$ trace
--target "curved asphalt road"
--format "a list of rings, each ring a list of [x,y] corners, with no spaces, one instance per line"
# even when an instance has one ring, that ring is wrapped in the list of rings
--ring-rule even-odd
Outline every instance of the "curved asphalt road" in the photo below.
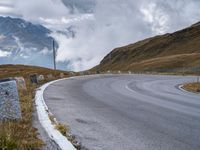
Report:
[[[51,111],[60,122],[70,125],[72,134],[73,133],[86,149],[95,150],[200,150],[200,95],[179,90],[176,86],[182,83],[195,81],[195,77],[162,76],[142,75],[99,75],[97,76],[93,76],[79,77],[57,82],[48,87],[44,94],[45,101]]]

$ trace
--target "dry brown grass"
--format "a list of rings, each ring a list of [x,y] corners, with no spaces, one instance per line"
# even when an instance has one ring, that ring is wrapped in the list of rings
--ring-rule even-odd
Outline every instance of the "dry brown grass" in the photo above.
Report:
[[[67,136],[67,134],[69,131],[69,126],[59,123],[55,125],[55,128],[59,131],[60,131],[61,134],[65,136]]]
[[[65,74],[66,77],[70,75],[66,72],[62,71],[56,71],[49,69],[37,67],[28,66],[20,65],[1,65],[0,68],[0,78],[22,76],[25,78],[26,82],[27,90],[19,90],[20,102],[21,109],[22,115],[22,120],[18,121],[14,121],[0,122],[0,149],[10,150],[17,149],[15,150],[20,150],[37,149],[44,145],[43,141],[37,137],[39,133],[38,133],[37,129],[32,126],[32,119],[33,111],[34,100],[33,102],[34,96],[34,91],[37,86],[35,85],[31,85],[29,81],[29,75],[33,73],[36,73],[45,75],[49,74],[53,74],[55,77],[51,79],[47,79],[41,82],[40,81],[40,85],[47,82],[51,80],[58,79],[61,72]]]
[[[200,82],[196,82],[194,83],[188,83],[183,86],[184,89],[192,92],[200,92]]]
[[[48,116],[51,122],[51,123],[55,125],[57,123],[54,116],[49,114]]]
[[[45,76],[48,76],[46,75],[51,74],[55,76],[55,77],[59,77],[60,73],[64,73],[65,76],[68,76],[69,74],[68,72],[62,71],[56,70],[58,71],[56,71],[46,68],[34,66],[18,65],[0,65],[0,78],[10,77],[23,76],[23,77],[28,79],[30,74],[35,74],[33,73],[41,74]]]
[[[74,147],[78,150],[82,149],[81,148],[81,144],[77,142],[76,137],[71,134],[70,134],[69,130],[70,132],[70,127],[68,125],[64,124],[61,123],[57,121],[55,117],[51,114],[49,114],[49,119],[50,119],[52,124],[54,125],[55,129],[56,129],[71,142]]]
[[[187,28],[176,32],[171,34],[167,34],[154,37],[143,40],[130,45],[114,49],[114,50],[103,59],[99,65],[91,69],[92,72],[97,70],[102,71],[100,72],[109,70],[114,71],[120,70],[122,71],[143,72],[147,71],[152,72],[158,72],[179,73],[184,71],[185,74],[195,74],[200,73],[200,31],[200,23],[195,25]],[[198,71],[193,68],[199,68]]]
[[[38,139],[38,133],[36,128],[32,127],[32,117],[33,107],[33,103],[32,98],[33,100],[32,93],[35,87],[31,87],[29,85],[27,91],[19,91],[20,99],[20,103],[22,115],[22,120],[18,121],[11,121],[1,122],[0,125],[0,139],[2,139],[0,142],[0,149],[4,149],[8,147],[13,147],[7,149],[17,149],[21,150],[32,149],[36,149],[40,147],[44,144],[42,140]]]

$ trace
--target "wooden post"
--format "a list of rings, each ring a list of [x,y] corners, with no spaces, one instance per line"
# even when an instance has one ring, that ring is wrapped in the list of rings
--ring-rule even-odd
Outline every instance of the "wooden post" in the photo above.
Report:
[[[53,54],[54,66],[54,70],[56,70],[56,54],[55,45],[55,41],[53,39]]]

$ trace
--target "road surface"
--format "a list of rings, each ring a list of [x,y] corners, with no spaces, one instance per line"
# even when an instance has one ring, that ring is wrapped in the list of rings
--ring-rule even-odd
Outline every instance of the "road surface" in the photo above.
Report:
[[[57,82],[48,87],[45,91],[44,94],[45,101],[51,111],[60,122],[70,125],[71,131],[86,149],[95,150],[200,150],[200,95],[179,90],[176,86],[182,83],[195,81],[196,77],[163,76],[143,75],[98,75],[96,76],[92,76],[80,77]]]

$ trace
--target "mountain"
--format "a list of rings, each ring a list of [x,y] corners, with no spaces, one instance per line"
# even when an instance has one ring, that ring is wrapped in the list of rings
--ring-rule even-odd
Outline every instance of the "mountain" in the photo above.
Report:
[[[41,50],[45,48],[50,49],[48,50],[52,49],[52,42],[53,38],[48,35],[52,32],[50,30],[40,25],[35,25],[31,23],[18,18],[4,17],[0,17],[0,33],[1,37],[0,44],[0,48],[9,51],[16,51],[19,47],[20,46],[24,48],[29,48]]]
[[[34,24],[18,18],[4,17],[0,17],[0,64],[22,64],[35,65],[47,67],[52,68],[53,66],[52,55],[52,42],[54,39],[49,35],[53,32],[43,26],[38,24]],[[63,64],[59,63],[61,69],[66,68],[66,64]],[[58,44],[55,45],[58,46]]]
[[[146,39],[133,44],[115,49],[104,58],[100,63],[100,64],[92,69],[93,70],[105,71],[110,70],[116,71],[120,70],[125,71],[145,72],[143,71],[152,72],[177,72],[196,73],[200,73],[200,22],[177,32],[158,36]]]

